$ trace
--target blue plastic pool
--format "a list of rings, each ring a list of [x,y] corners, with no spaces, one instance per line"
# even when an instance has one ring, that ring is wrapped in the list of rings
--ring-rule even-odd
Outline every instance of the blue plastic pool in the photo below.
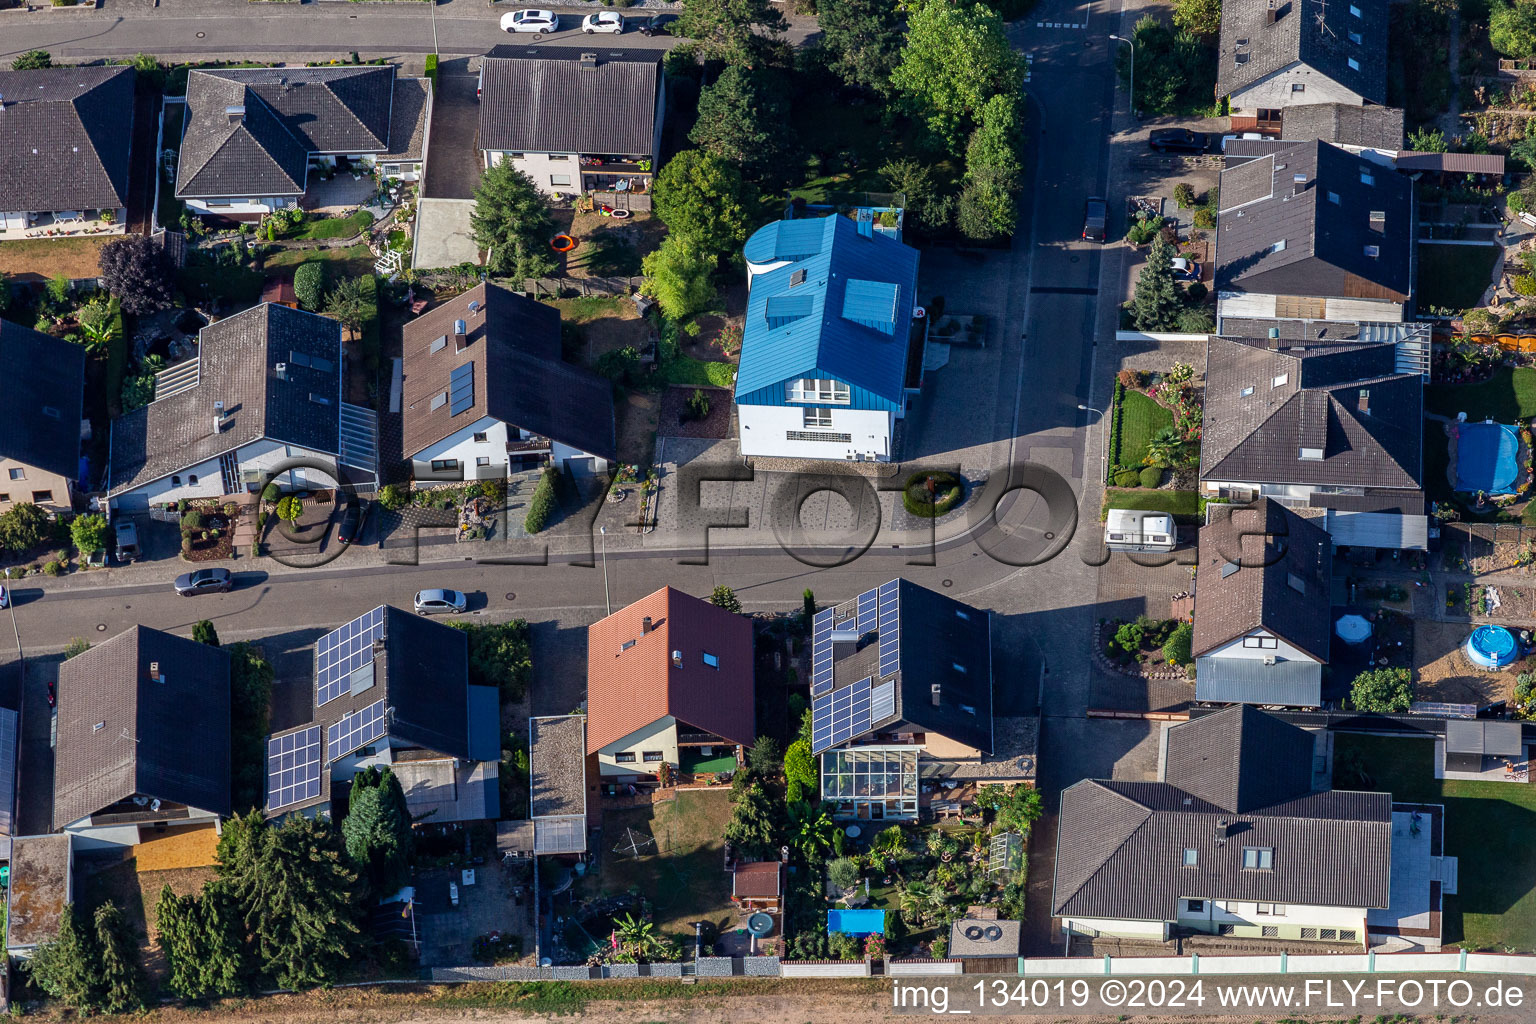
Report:
[[[876,909],[828,910],[828,931],[857,936],[884,933],[885,911]]]
[[[1481,491],[1491,495],[1512,493],[1518,474],[1518,437],[1513,427],[1492,423],[1468,423],[1459,425],[1456,474],[1458,491],[1474,492]]]
[[[1518,654],[1516,641],[1512,633],[1504,627],[1495,625],[1483,625],[1476,628],[1466,643],[1467,657],[1480,667],[1491,669],[1501,669],[1511,664]]]

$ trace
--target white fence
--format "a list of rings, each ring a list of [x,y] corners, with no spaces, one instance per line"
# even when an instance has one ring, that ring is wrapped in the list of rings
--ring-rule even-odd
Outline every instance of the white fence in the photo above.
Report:
[[[866,977],[871,975],[871,964],[867,961],[808,961],[804,962],[780,962],[780,977]]]
[[[888,960],[885,966],[885,974],[892,976],[947,976],[963,974],[963,962],[959,960],[945,960],[924,959],[920,960]]]

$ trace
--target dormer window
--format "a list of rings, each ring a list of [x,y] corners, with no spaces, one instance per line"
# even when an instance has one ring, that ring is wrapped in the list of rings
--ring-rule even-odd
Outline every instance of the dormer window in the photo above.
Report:
[[[821,379],[797,379],[786,384],[786,400],[790,402],[811,402],[823,404],[837,404],[846,405],[851,403],[851,394],[849,385],[840,381]]]

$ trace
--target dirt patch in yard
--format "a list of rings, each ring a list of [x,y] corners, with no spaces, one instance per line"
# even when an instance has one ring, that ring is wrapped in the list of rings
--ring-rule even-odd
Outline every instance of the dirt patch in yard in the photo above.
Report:
[[[138,871],[136,858],[130,858],[86,874],[77,884],[77,902],[85,915],[94,913],[95,908],[109,900],[113,901],[140,935],[145,966],[153,977],[163,977],[166,969],[164,958],[157,947],[156,908],[167,885],[180,896],[200,891],[204,883],[214,878],[216,872],[211,866],[162,870]]]
[[[650,324],[640,316],[633,303],[626,296],[585,296],[576,298],[553,300],[549,303],[559,309],[567,329],[568,342],[565,347],[566,358],[590,367],[604,353],[630,346],[641,352],[647,343],[651,330]]]
[[[1511,698],[1518,667],[1500,672],[1485,671],[1472,664],[1464,653],[1463,646],[1472,628],[1471,624],[1434,622],[1420,619],[1416,624],[1414,633],[1415,699],[1420,701],[1458,703],[1485,704]]]
[[[654,451],[658,420],[659,399],[654,393],[630,392],[620,396],[616,402],[618,458],[620,462],[641,466],[649,466]]]
[[[729,435],[732,398],[731,392],[727,389],[708,387],[696,388],[684,386],[671,386],[662,395],[657,429],[666,436],[714,438],[724,438]],[[696,391],[701,392],[708,403],[708,414],[702,419],[687,418],[690,398]]]
[[[103,245],[123,237],[122,235],[74,238],[23,240],[0,242],[0,273],[19,282],[41,282],[61,274],[73,280],[99,277],[99,254]]]
[[[740,353],[741,331],[744,324],[747,300],[747,288],[745,283],[736,283],[722,290],[723,312],[713,312],[700,315],[695,319],[700,329],[697,335],[691,337],[684,333],[679,337],[683,354],[704,361],[726,361],[735,362]],[[727,344],[723,334],[729,328],[735,339]]]

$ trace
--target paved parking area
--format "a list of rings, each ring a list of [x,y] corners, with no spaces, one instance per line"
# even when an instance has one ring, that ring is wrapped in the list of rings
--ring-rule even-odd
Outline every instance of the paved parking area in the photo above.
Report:
[[[464,262],[479,263],[479,249],[473,239],[469,218],[475,203],[470,199],[429,199],[422,199],[419,205],[412,264],[415,269],[438,269],[452,267]]]

